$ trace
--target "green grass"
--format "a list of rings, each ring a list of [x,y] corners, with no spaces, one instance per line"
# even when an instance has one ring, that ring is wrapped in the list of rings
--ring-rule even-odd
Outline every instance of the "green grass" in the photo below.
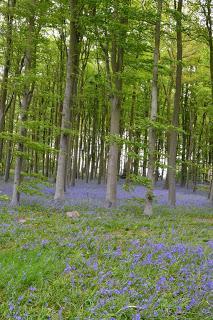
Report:
[[[192,209],[180,208],[172,211],[163,207],[156,207],[154,216],[149,219],[143,216],[139,207],[129,206],[114,210],[98,209],[95,214],[88,214],[85,208],[77,208],[81,215],[79,219],[73,220],[69,218],[62,212],[36,207],[20,207],[14,214],[10,214],[7,208],[1,209],[0,224],[0,319],[121,319],[132,319],[136,313],[141,313],[141,319],[201,319],[212,319],[208,313],[204,314],[203,310],[209,307],[208,298],[204,296],[202,300],[187,311],[190,296],[185,296],[182,291],[176,299],[173,295],[179,282],[179,270],[185,265],[195,268],[195,276],[193,281],[198,285],[203,271],[199,274],[200,264],[209,259],[209,247],[207,243],[212,236],[212,225],[213,219],[208,209]],[[151,241],[155,243],[163,243],[169,248],[178,243],[182,243],[187,246],[196,248],[200,245],[204,250],[204,254],[200,258],[196,252],[185,256],[178,256],[175,263],[171,264],[166,261],[159,267],[154,264],[143,265],[140,261],[133,266],[134,255],[140,254],[145,258],[147,254],[152,253],[152,247],[145,247],[144,252],[141,248]],[[148,285],[148,289],[142,289],[143,283],[136,279],[133,284],[128,284],[130,292],[123,290],[122,294],[114,292],[106,296],[100,292],[107,287],[119,290],[127,285],[129,274],[134,271],[137,277],[141,276]],[[168,279],[169,275],[175,279],[170,289],[162,288],[161,292],[155,294],[157,281],[164,276]],[[139,295],[142,291],[148,294],[144,302],[150,295],[154,296],[154,300],[146,310],[137,309],[140,299]],[[181,298],[182,310],[178,315],[177,309],[177,300]],[[140,248],[136,248],[132,241],[137,240],[140,244]],[[155,317],[150,315],[150,308],[157,311]],[[156,252],[154,258],[158,257],[160,253]],[[116,250],[120,249],[121,253],[116,254]],[[100,280],[105,274],[107,279]],[[134,290],[138,292],[134,299]],[[21,223],[20,219],[27,220]]]

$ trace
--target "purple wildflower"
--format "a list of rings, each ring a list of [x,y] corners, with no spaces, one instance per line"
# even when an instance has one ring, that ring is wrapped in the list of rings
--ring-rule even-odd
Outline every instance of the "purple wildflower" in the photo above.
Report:
[[[213,240],[209,240],[207,243],[210,248],[213,249]]]
[[[96,272],[98,269],[98,262],[96,262],[98,261],[94,262],[93,267],[93,268]]]
[[[72,267],[67,263],[66,262],[66,266],[64,270],[64,274],[65,272],[66,274],[71,272],[72,271]]]
[[[141,317],[139,313],[138,313],[132,317],[132,320],[141,320]]]
[[[24,298],[22,295],[18,297],[18,301],[21,302]]]
[[[41,246],[46,246],[49,242],[50,241],[45,239],[43,240],[42,240],[41,244],[43,245]]]
[[[29,289],[31,292],[35,292],[37,290],[36,287],[30,286]]]
[[[63,320],[63,314],[62,314],[63,312],[63,308],[60,308],[58,312],[59,320]]]
[[[16,308],[15,307],[14,304],[10,303],[9,306],[9,310],[12,311]]]

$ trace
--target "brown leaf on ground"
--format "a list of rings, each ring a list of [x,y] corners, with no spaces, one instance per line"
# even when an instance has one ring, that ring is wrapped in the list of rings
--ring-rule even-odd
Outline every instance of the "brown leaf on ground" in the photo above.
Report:
[[[80,217],[80,213],[77,211],[71,211],[73,212],[68,212],[66,213],[67,217],[72,218],[79,218]]]
[[[18,223],[22,223],[20,224],[27,222],[27,220],[23,218],[19,218],[18,221]]]

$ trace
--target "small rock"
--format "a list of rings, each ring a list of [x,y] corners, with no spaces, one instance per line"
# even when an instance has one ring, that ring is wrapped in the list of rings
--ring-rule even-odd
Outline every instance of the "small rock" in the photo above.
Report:
[[[80,213],[77,211],[71,211],[73,212],[68,212],[66,213],[67,217],[72,218],[79,218],[80,217]]]
[[[19,220],[18,218],[18,223],[23,223],[27,222],[27,220],[22,218],[20,218]]]

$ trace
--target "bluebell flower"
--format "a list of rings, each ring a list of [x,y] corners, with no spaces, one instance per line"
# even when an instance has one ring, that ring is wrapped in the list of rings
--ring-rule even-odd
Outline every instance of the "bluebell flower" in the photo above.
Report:
[[[36,287],[30,286],[29,289],[31,292],[35,292],[37,290]]]
[[[98,262],[96,262],[98,261],[94,262],[93,267],[93,268],[96,272],[98,269]]]
[[[18,297],[18,301],[20,302],[24,299],[23,295],[22,295]]]
[[[132,320],[141,320],[141,317],[139,313],[135,314],[137,315],[133,315]]]
[[[43,247],[44,246],[48,244],[49,242],[49,240],[44,239],[44,241],[43,239],[41,243]]]
[[[9,310],[12,311],[16,308],[15,307],[14,304],[10,303],[9,306]]]

